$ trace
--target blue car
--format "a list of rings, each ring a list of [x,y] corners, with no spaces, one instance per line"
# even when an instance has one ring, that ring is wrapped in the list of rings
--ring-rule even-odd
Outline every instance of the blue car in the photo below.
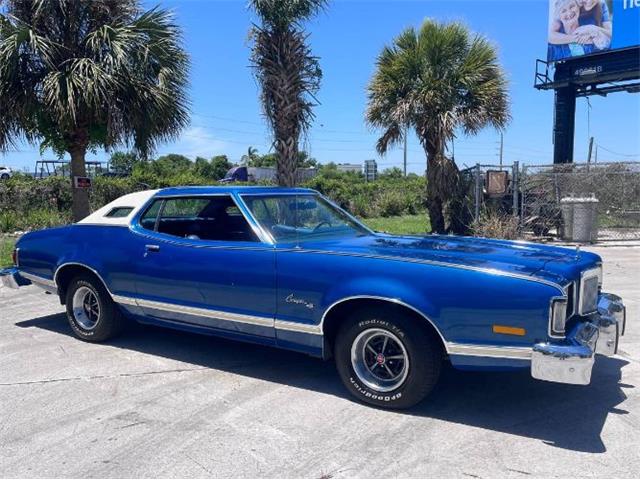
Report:
[[[82,340],[101,343],[120,333],[127,319],[288,349],[335,361],[341,379],[352,394],[364,402],[390,408],[407,408],[422,400],[435,386],[444,360],[459,369],[487,370],[528,369],[535,379],[572,384],[589,384],[596,354],[614,355],[625,326],[625,308],[620,297],[601,292],[602,268],[600,256],[582,251],[523,242],[448,236],[396,236],[375,232],[313,190],[231,186],[227,187],[182,187],[135,193],[121,197],[76,224],[28,233],[17,242],[13,268],[1,272],[3,283],[11,287],[33,284],[59,296],[65,307],[72,331]]]

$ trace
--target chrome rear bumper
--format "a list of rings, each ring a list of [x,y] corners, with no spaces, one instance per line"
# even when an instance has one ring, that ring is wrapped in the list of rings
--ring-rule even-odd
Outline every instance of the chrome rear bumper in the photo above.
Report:
[[[534,378],[554,382],[585,385],[590,383],[595,354],[610,356],[616,354],[618,349],[619,337],[624,334],[626,323],[626,310],[621,298],[612,294],[602,293],[599,297],[597,312],[589,316],[587,320],[576,325],[563,341],[538,343],[533,346],[531,365],[531,373]]]
[[[29,285],[31,282],[27,279],[23,278],[20,274],[18,268],[14,267],[9,268],[0,269],[0,280],[3,286],[9,288],[16,289],[22,286]]]

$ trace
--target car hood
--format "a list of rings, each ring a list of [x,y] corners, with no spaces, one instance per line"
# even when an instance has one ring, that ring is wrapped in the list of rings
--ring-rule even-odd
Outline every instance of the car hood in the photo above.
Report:
[[[384,257],[401,261],[426,261],[443,263],[466,267],[494,270],[506,273],[531,276],[564,285],[579,278],[580,272],[597,264],[602,260],[597,255],[575,249],[524,242],[468,237],[433,235],[423,237],[378,234],[365,236],[306,242],[300,246],[305,249],[337,253]]]

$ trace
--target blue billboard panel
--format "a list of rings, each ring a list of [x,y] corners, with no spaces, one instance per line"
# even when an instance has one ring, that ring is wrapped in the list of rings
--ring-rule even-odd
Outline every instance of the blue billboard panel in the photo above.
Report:
[[[640,46],[640,0],[549,0],[548,53],[548,61],[552,62],[619,49]]]

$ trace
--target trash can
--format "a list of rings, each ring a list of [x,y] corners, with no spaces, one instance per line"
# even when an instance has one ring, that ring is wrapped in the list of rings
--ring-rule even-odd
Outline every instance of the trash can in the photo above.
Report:
[[[597,218],[597,208],[599,201],[594,197],[566,197],[560,200],[563,220],[563,239],[568,241],[584,243],[591,243],[596,241],[598,233]]]

